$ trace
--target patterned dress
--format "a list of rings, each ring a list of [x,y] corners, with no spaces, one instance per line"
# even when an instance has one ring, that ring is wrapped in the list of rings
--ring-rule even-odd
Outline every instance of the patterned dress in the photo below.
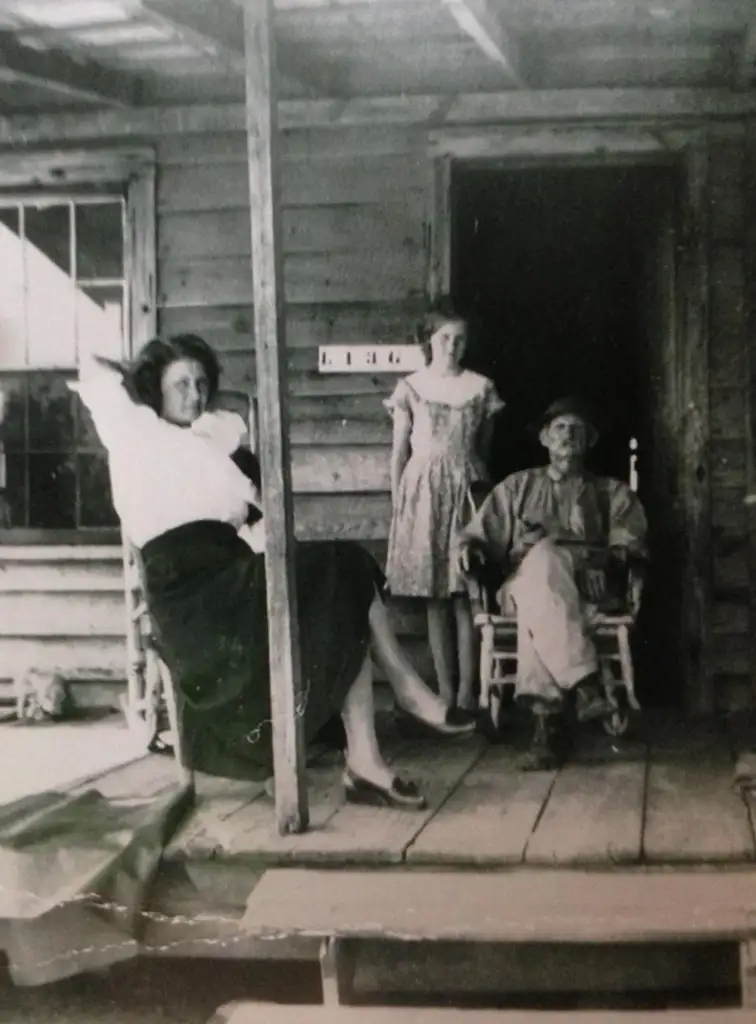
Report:
[[[394,596],[445,598],[464,591],[464,583],[457,569],[457,547],[459,534],[470,518],[468,490],[473,482],[487,480],[487,471],[476,451],[476,445],[483,422],[504,406],[491,381],[481,376],[481,388],[467,401],[457,404],[426,398],[419,394],[409,377],[400,381],[386,405],[391,411],[400,408],[408,413],[412,421],[411,454],[402,474],[395,499],[389,541],[387,576],[389,589]]]

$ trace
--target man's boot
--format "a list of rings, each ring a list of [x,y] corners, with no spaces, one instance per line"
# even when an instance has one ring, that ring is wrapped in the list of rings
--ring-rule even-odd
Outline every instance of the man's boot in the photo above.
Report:
[[[565,698],[565,710],[571,724],[580,724],[610,717],[615,710],[607,698],[602,683],[600,674],[596,672],[585,677],[567,691]]]
[[[534,714],[534,731],[529,749],[520,760],[519,765],[521,771],[535,771],[554,770],[561,766],[567,758],[571,747],[569,734],[563,713],[553,711],[548,713],[540,712]]]

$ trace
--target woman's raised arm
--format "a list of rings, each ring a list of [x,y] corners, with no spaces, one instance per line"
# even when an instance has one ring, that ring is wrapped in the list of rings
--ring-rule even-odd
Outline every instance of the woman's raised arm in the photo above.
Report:
[[[69,383],[69,388],[78,394],[90,413],[96,430],[103,444],[110,452],[127,447],[131,449],[148,447],[150,442],[163,433],[163,425],[155,412],[147,406],[136,403],[129,395],[124,382],[124,368],[113,361],[94,356],[81,361],[79,381]]]

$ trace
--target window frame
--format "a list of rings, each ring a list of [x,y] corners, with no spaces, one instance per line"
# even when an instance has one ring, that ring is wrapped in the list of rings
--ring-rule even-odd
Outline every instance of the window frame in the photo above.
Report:
[[[58,193],[63,197],[67,191],[92,187],[121,187],[125,201],[124,276],[126,284],[125,347],[127,355],[132,355],[157,333],[156,166],[154,148],[130,148],[52,151],[28,153],[0,154],[0,189],[11,191],[18,188],[21,201],[32,191],[51,197]],[[17,528],[0,529],[0,546],[34,546],[48,549],[86,546],[121,547],[120,529],[89,528],[70,530]]]

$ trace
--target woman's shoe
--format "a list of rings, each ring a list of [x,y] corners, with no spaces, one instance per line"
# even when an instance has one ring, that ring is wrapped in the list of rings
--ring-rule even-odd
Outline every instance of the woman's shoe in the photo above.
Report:
[[[148,745],[148,753],[170,756],[174,755],[174,748],[173,744],[164,738],[166,734],[157,733],[153,738]]]
[[[451,706],[447,710],[444,721],[436,723],[428,721],[402,708],[397,708],[395,712],[395,721],[400,731],[417,735],[430,735],[451,737],[473,734],[476,728],[476,714]]]
[[[427,808],[427,802],[415,782],[394,777],[389,787],[383,787],[347,771],[344,780],[346,801],[353,804],[414,810],[423,810]]]

